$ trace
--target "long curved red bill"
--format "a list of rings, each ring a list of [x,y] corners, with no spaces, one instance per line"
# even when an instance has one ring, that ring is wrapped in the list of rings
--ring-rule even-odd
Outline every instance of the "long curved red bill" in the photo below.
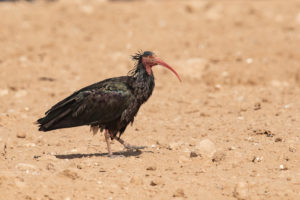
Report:
[[[170,66],[162,60],[160,58],[156,57],[153,58],[155,59],[156,63],[169,69],[170,70],[176,75],[180,82],[181,82],[181,79],[176,71]]]

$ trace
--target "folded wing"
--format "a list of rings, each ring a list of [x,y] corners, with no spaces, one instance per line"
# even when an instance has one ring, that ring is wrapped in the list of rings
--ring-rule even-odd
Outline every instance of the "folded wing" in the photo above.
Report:
[[[73,127],[77,126],[95,124],[104,124],[119,119],[130,103],[130,101],[133,96],[130,89],[126,83],[126,82],[119,80],[107,80],[90,86],[82,89],[74,93],[70,96],[59,102],[46,112],[46,116],[42,118],[37,121],[40,126],[39,130],[44,131],[55,130],[53,129]]]

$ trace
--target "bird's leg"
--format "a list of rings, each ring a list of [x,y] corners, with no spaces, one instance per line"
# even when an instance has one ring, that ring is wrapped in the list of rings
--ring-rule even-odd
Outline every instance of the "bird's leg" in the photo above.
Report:
[[[110,156],[111,158],[112,155],[110,141],[110,135],[108,130],[106,129],[105,128],[104,137],[105,135],[105,139],[107,146],[108,152],[108,156]]]
[[[114,137],[114,139],[115,139],[119,142],[124,146],[124,148],[131,150],[137,150],[146,148],[146,146],[138,146],[130,145],[130,144],[125,142],[125,141],[118,137]]]

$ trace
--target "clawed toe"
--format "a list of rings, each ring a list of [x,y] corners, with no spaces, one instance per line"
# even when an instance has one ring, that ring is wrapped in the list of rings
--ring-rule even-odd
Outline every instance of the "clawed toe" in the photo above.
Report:
[[[125,147],[125,149],[130,150],[139,150],[147,148],[147,146],[137,146],[131,145],[127,145],[123,147]]]

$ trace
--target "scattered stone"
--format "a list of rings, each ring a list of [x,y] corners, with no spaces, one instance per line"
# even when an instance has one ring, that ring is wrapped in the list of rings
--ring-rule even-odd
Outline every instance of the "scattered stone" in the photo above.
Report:
[[[275,139],[275,142],[282,142],[283,141],[282,138],[279,137]]]
[[[260,110],[261,109],[261,105],[258,101],[258,103],[255,103],[254,108],[254,110]]]
[[[245,60],[247,64],[252,64],[253,63],[253,59],[252,58],[248,58]]]
[[[52,172],[56,171],[55,168],[54,164],[50,163],[48,163],[46,167],[46,169]]]
[[[274,134],[269,130],[259,129],[255,129],[257,130],[253,130],[254,134],[259,135],[266,135],[268,137],[272,137],[276,134]]]
[[[143,179],[139,177],[133,176],[130,181],[130,183],[137,185],[142,185],[143,183]]]
[[[224,160],[225,160],[226,154],[223,152],[217,152],[213,155],[212,162],[220,162]]]
[[[18,132],[17,134],[17,138],[26,138],[26,133],[24,132]]]
[[[291,152],[296,152],[296,148],[291,146],[289,148],[290,153]]]
[[[242,116],[238,116],[237,119],[240,120],[244,120],[244,117]]]
[[[34,143],[27,143],[23,145],[26,147],[35,147],[37,145]]]
[[[210,158],[213,157],[213,156],[216,151],[216,149],[214,143],[212,142],[208,139],[204,139],[195,146],[195,152],[199,155]]]
[[[170,143],[167,148],[167,149],[172,150],[178,149],[182,144],[183,143],[177,142],[172,142],[174,143]]]
[[[249,195],[248,192],[249,194],[248,189],[249,191],[247,183],[243,182],[239,182],[235,187],[233,194],[234,197],[239,200],[244,200],[248,199]]]
[[[289,169],[285,166],[281,164],[279,167],[280,170],[287,170]]]
[[[259,157],[254,156],[252,160],[252,162],[256,163],[257,162],[261,162],[263,160],[263,156]]]
[[[9,92],[9,90],[7,89],[0,89],[0,96],[4,96],[8,94]]]
[[[165,183],[160,179],[155,179],[151,181],[150,184],[152,186],[162,185]]]
[[[193,158],[198,156],[199,155],[195,152],[193,151],[191,152],[190,153],[190,158]]]
[[[23,55],[19,57],[19,61],[23,63],[28,61],[28,60],[27,56]]]
[[[210,115],[206,113],[202,113],[204,112],[200,113],[200,117],[210,117]]]
[[[150,183],[151,186],[155,186],[159,184],[158,183],[156,180],[152,180]]]
[[[178,162],[180,163],[184,163],[189,161],[191,160],[187,157],[182,155],[180,157],[179,155]]]
[[[69,170],[71,169],[65,169],[67,170],[63,170],[61,173],[61,175],[62,175],[69,178],[73,180],[75,180],[79,178],[79,175],[74,171]]]
[[[232,150],[236,150],[236,147],[232,146],[227,149],[231,151]]]
[[[216,90],[220,90],[222,87],[222,85],[220,84],[216,84],[215,87]]]
[[[146,170],[153,171],[155,171],[157,169],[156,166],[150,166],[146,168]]]
[[[184,190],[180,188],[178,189],[174,192],[173,197],[184,197],[185,196],[184,191]]]

